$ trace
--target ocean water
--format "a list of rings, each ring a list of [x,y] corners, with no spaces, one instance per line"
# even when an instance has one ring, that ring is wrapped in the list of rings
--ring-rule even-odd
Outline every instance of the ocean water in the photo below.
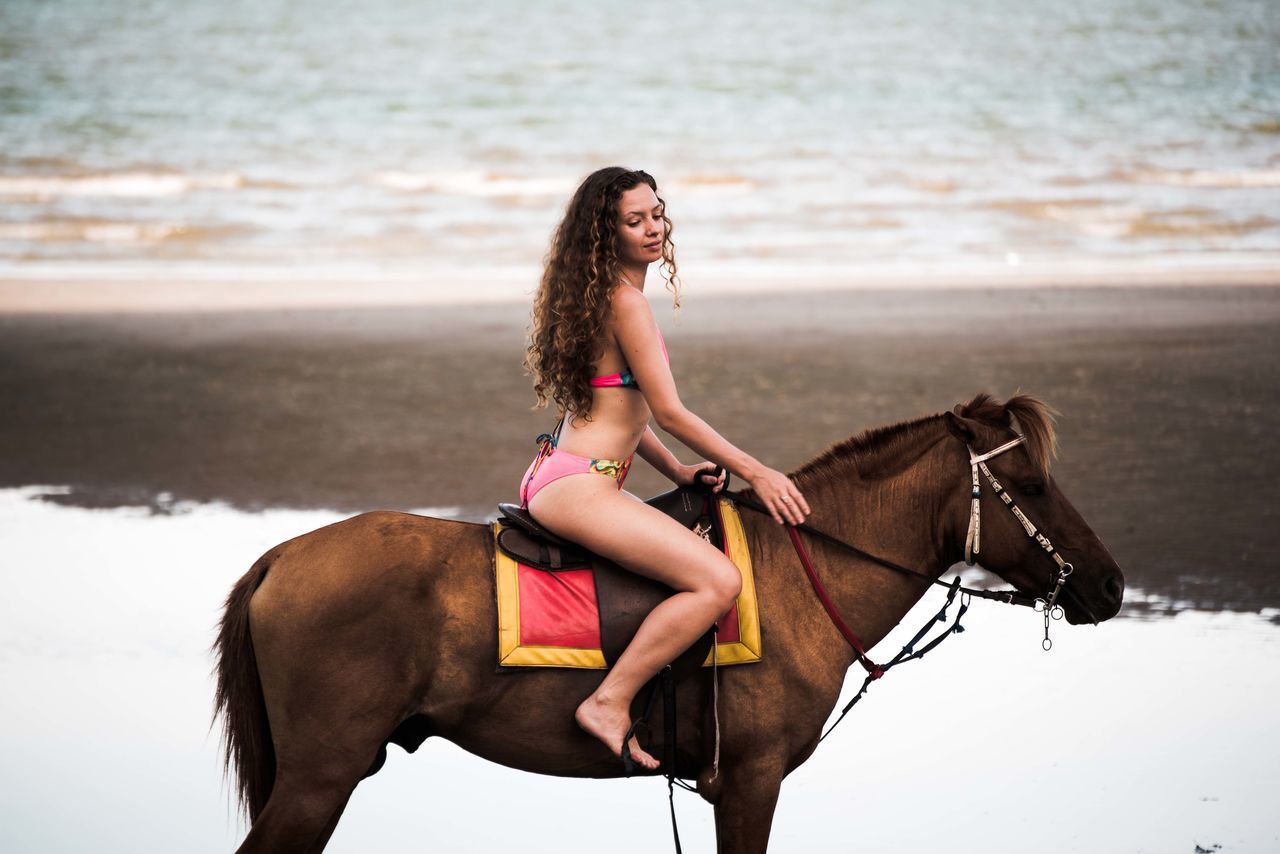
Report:
[[[1157,619],[1117,619],[1096,627],[1056,626],[1054,649],[1043,653],[1037,616],[1024,610],[976,601],[963,621],[967,628],[921,661],[889,672],[811,758],[784,782],[770,851],[1026,852],[1051,854],[1196,851],[1274,852],[1280,840],[1273,795],[1280,784],[1280,743],[1273,737],[1280,691],[1280,633],[1267,615],[1184,611]],[[140,506],[93,510],[48,503],[59,488],[0,489],[0,633],[0,848],[7,852],[226,852],[244,838],[221,774],[217,731],[208,730],[214,687],[209,650],[225,595],[256,558],[276,543],[343,517],[332,512],[284,510],[246,513],[218,504],[169,503],[162,514]],[[536,776],[490,764],[434,738],[411,756],[393,747],[383,770],[358,786],[330,845],[333,853],[423,849],[474,854],[517,848],[531,852],[593,851],[606,839],[617,853],[671,850],[665,787],[662,780],[590,781]],[[676,791],[685,850],[713,851],[712,809],[694,795]],[[941,604],[938,593],[927,597],[872,654],[888,658]],[[846,684],[846,700],[862,680],[856,667]],[[421,511],[449,516],[450,507]]]
[[[19,276],[340,272],[421,276],[453,270],[535,271],[567,198],[581,178],[600,165],[621,164],[653,172],[668,203],[680,262],[693,274],[910,272],[1003,269],[1270,267],[1280,262],[1280,19],[1272,0],[976,0],[972,2],[650,2],[445,3],[128,0],[117,2],[9,0],[0,6],[0,275]]]

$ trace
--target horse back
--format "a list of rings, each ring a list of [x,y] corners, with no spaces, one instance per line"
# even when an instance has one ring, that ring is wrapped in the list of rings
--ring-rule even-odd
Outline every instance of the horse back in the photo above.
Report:
[[[307,661],[312,666],[327,662],[380,679],[394,679],[400,684],[425,680],[443,659],[480,653],[476,646],[489,646],[496,657],[495,633],[475,631],[480,627],[496,625],[491,535],[486,525],[392,511],[372,511],[319,528],[277,546],[269,569],[250,604],[251,629],[262,668],[288,668],[291,662]]]

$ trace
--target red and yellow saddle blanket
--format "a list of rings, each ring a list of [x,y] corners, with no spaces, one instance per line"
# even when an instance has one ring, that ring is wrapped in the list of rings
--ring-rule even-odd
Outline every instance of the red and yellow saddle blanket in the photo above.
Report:
[[[593,572],[590,568],[549,572],[528,566],[508,556],[494,544],[499,624],[499,664],[505,666],[529,666],[604,669],[608,668],[601,647],[601,627]],[[738,509],[727,499],[717,498],[725,535],[725,552],[743,574],[742,589],[734,606],[720,619],[717,648],[709,652],[704,666],[711,666],[713,652],[718,665],[758,662],[762,653],[758,609],[750,556]],[[492,524],[495,537],[500,523]]]

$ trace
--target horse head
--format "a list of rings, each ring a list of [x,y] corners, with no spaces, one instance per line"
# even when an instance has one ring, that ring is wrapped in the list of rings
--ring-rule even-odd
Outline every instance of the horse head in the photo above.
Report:
[[[1027,595],[1044,599],[1050,609],[1060,604],[1069,624],[1098,623],[1118,614],[1125,586],[1122,572],[1108,550],[1055,483],[1049,469],[1058,447],[1052,420],[1057,411],[1033,396],[1018,394],[1001,404],[983,392],[970,401],[943,414],[949,432],[961,442],[955,455],[963,467],[964,490],[956,489],[957,499],[948,502],[946,516],[956,532],[965,531],[966,563],[978,563]]]

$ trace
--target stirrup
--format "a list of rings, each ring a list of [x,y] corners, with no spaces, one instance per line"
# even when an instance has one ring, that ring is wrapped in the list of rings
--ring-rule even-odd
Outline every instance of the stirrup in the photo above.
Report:
[[[623,738],[620,753],[624,771],[624,777],[630,777],[634,775],[638,766],[629,748],[629,744],[638,726],[647,724],[644,718],[638,718],[632,722],[627,732]]]

